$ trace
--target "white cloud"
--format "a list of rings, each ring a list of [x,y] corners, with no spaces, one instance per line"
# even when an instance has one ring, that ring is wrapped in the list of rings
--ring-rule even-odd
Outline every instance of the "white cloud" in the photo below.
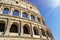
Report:
[[[60,6],[60,0],[51,0],[51,4],[50,2],[51,6],[52,7],[56,8],[56,7]]]

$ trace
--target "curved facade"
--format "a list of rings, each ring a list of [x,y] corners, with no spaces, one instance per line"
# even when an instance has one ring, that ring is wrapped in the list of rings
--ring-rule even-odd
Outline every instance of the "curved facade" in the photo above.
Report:
[[[53,40],[53,37],[50,30],[46,25],[43,18],[40,14],[37,8],[32,4],[28,2],[26,1],[28,0],[0,0],[0,40]]]

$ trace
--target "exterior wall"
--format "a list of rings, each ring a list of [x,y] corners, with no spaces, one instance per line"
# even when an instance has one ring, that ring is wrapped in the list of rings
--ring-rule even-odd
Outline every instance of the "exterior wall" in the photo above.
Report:
[[[5,4],[3,3],[10,5],[21,7],[25,8],[26,9],[30,10],[39,14],[40,14],[36,7],[32,4],[28,2],[26,2],[19,0],[11,0],[13,1],[9,0],[1,0],[0,3]],[[17,2],[17,3],[16,4],[16,2]],[[31,7],[31,8],[30,9],[30,7]]]
[[[44,25],[42,21],[43,19],[39,13],[36,7],[33,5],[27,2],[22,1],[20,0],[15,0],[15,1],[13,0],[12,1],[10,0],[8,4],[8,0],[1,0],[0,3],[0,22],[3,21],[5,22],[5,31],[3,32],[0,32],[0,40],[53,40],[53,38],[47,36],[46,32],[45,35],[46,33],[46,37],[43,36],[41,30],[42,27],[45,31],[49,28],[47,28],[46,25]],[[15,24],[18,25],[18,33],[11,33],[10,30],[11,26],[13,23],[17,23]],[[23,31],[23,27],[25,24],[29,25],[30,30],[30,34],[24,34]],[[40,35],[35,35],[34,32],[33,28],[34,26],[38,28],[39,34]],[[14,16],[12,15],[14,10],[18,10],[19,11],[19,15],[18,16]],[[6,15],[4,14],[3,13],[4,8],[8,8],[9,10],[9,14]],[[28,18],[22,18],[23,11],[24,12],[26,12],[28,16]],[[35,18],[35,20],[30,20],[30,16],[33,15]],[[40,22],[37,22],[37,16],[40,20]],[[19,3],[16,4],[16,1]],[[47,31],[52,32],[50,30]],[[31,6],[32,8],[33,9],[30,8]],[[4,33],[4,36],[3,34]]]
[[[4,38],[0,37],[0,40],[41,40],[41,39],[29,38],[17,38],[5,37],[7,38],[3,37]]]

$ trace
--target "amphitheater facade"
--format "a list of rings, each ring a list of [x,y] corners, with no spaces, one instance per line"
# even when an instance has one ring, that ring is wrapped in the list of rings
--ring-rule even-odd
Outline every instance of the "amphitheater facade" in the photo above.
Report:
[[[0,0],[0,40],[54,40],[50,29],[47,27],[43,18],[36,7],[37,6],[35,6],[31,3],[26,0]]]

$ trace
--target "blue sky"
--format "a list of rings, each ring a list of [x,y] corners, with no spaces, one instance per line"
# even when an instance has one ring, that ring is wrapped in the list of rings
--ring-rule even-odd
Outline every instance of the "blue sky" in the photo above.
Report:
[[[36,5],[42,16],[44,17],[46,24],[51,30],[55,40],[60,40],[60,30],[59,32],[60,26],[60,0],[28,0],[31,2],[35,5]]]

